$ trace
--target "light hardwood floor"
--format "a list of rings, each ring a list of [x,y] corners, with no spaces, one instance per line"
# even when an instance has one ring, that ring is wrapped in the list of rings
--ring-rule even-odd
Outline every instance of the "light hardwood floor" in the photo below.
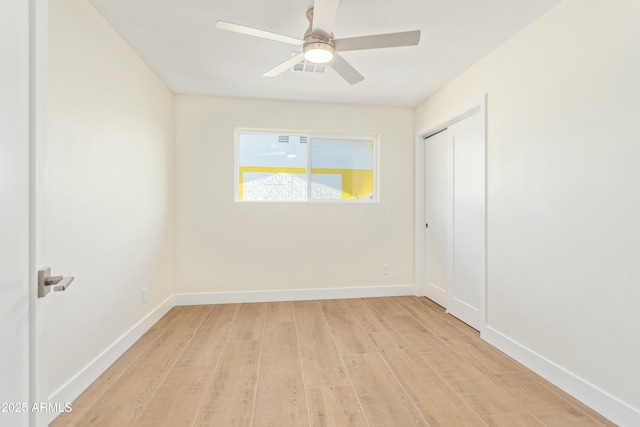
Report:
[[[72,404],[72,412],[60,415],[51,426],[254,426],[259,427],[318,426],[376,426],[395,427],[418,426],[592,426],[613,425],[604,418],[481,340],[477,332],[444,312],[442,308],[425,298],[411,297],[379,298],[174,307],[84,392]]]

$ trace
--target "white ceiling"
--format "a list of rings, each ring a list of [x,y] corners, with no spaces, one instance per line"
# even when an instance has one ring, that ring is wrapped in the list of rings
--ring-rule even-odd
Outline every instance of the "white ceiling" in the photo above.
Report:
[[[295,37],[301,39],[308,25],[306,10],[313,6],[313,0],[89,0],[94,6],[170,89],[175,93],[238,97],[399,106],[415,106],[533,21],[561,0],[341,0],[334,27],[335,38],[421,29],[422,35],[419,46],[346,52],[341,55],[366,78],[352,87],[331,69],[325,74],[287,73],[275,78],[261,77],[264,73],[291,56],[292,46],[273,41],[216,30],[215,21],[223,20]]]

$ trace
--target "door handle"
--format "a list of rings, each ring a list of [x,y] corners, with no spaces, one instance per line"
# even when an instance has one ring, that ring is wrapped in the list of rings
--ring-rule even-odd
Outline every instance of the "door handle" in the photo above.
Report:
[[[38,271],[38,298],[44,298],[50,291],[52,287],[55,292],[64,291],[70,286],[74,279],[74,276],[51,276],[51,268],[47,267]]]

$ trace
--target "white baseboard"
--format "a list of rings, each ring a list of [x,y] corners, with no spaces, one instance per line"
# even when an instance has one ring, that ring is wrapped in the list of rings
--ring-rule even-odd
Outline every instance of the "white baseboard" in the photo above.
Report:
[[[561,389],[620,426],[640,426],[640,411],[632,407],[554,363],[489,326],[485,326],[482,336],[484,340],[552,383]]]
[[[282,290],[254,291],[226,292],[195,293],[175,294],[175,305],[179,306],[184,305],[216,304],[235,303],[290,301],[359,298],[415,295],[415,285],[409,285],[376,286],[364,287],[328,288]]]
[[[74,400],[110,366],[165,314],[174,306],[174,297],[172,295],[144,318],[131,328],[110,346],[106,349],[83,369],[65,384],[51,394],[48,402],[65,404]],[[59,413],[53,412],[49,414],[51,418],[45,421],[49,424]]]

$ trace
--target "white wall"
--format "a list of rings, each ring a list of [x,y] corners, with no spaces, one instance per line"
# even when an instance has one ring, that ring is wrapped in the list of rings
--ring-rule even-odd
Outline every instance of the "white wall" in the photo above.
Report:
[[[49,293],[43,311],[49,334],[49,392],[53,393],[79,373],[172,294],[172,113],[173,95],[133,52],[86,0],[55,0],[49,4],[49,87],[47,173],[46,254],[54,274],[75,275],[75,281],[65,293]],[[149,287],[149,301],[143,305],[141,295],[142,287]]]
[[[565,0],[417,108],[417,130],[427,127],[484,93],[488,93],[488,312],[489,327],[623,403],[635,408],[636,424],[640,418],[640,330],[640,227],[637,222],[640,217],[640,133],[637,126],[640,108],[640,3],[636,0]],[[632,423],[620,414],[619,422]]]
[[[176,293],[196,293],[361,287],[413,284],[413,143],[414,115],[412,109],[185,96],[175,96],[175,259]],[[234,203],[234,127],[283,129],[355,134],[379,134],[380,156],[380,202],[367,204],[313,203]],[[390,264],[391,275],[383,276],[382,264]]]

